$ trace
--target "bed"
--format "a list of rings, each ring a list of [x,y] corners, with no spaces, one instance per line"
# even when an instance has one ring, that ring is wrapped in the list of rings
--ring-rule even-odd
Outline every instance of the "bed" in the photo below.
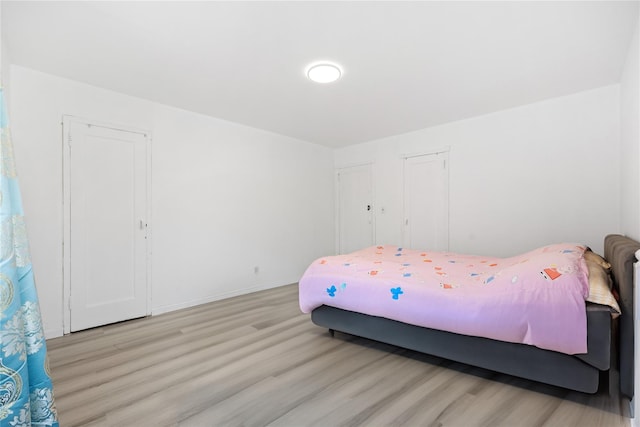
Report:
[[[507,374],[587,393],[596,393],[602,373],[615,366],[620,371],[620,393],[629,399],[633,398],[633,269],[640,243],[621,235],[610,235],[605,238],[604,263],[610,266],[612,290],[619,304],[615,309],[608,305],[583,301],[594,291],[589,288],[590,278],[595,277],[585,260],[588,249],[574,244],[548,246],[516,257],[501,259],[474,257],[445,253],[439,255],[394,247],[376,246],[359,253],[318,259],[307,270],[299,282],[300,305],[303,312],[310,312],[312,321],[321,327],[378,341]],[[448,316],[448,321],[433,327],[424,326],[424,322],[434,322],[429,316],[416,322],[407,312],[434,312],[440,317],[447,317],[446,310],[459,304],[436,299],[442,294],[450,296],[467,289],[495,286],[505,288],[508,297],[492,295],[487,307],[465,306]],[[536,313],[563,286],[569,290],[568,302],[530,322],[518,312]],[[409,296],[430,285],[431,291],[425,293],[431,303],[405,304],[399,314],[389,314],[391,305],[410,301]],[[358,294],[360,282],[373,284],[376,293],[384,295],[385,303]],[[522,306],[518,294],[533,294],[539,293],[537,302]],[[515,310],[492,305],[493,299],[505,299],[517,305]],[[349,292],[364,303],[357,308],[342,301]],[[478,333],[474,324],[484,322],[494,326],[489,333]],[[429,284],[425,266],[429,267],[438,280],[435,284]],[[544,328],[558,329],[550,338],[540,338]],[[530,272],[523,273],[518,264],[531,264]],[[462,273],[454,273],[453,264],[463,264]],[[331,265],[338,268],[326,275],[322,269]],[[489,315],[489,321],[478,322],[479,316]],[[561,256],[558,262],[549,255]],[[622,313],[618,318],[615,314],[616,308]],[[508,318],[498,324],[501,315]],[[474,300],[485,298],[478,294]],[[412,280],[417,287],[410,287]]]

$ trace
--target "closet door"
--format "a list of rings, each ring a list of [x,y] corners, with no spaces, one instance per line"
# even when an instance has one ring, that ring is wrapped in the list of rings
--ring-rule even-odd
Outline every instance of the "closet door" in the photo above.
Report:
[[[70,332],[148,315],[147,271],[147,138],[145,134],[110,128],[74,120],[66,123],[65,152],[65,280],[68,280]]]
[[[403,193],[404,205],[403,245],[409,248],[421,250],[428,250],[447,251],[449,238],[448,221],[448,152],[408,157],[404,158],[404,189]]]
[[[336,174],[337,184],[337,194],[338,244],[338,252],[342,254],[349,253],[373,245],[375,240],[374,231],[372,174],[372,165],[364,165],[338,169]]]

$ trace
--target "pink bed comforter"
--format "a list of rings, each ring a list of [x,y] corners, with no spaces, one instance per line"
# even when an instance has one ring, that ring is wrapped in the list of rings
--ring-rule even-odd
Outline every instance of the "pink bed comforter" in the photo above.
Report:
[[[411,324],[468,335],[531,345],[568,354],[578,354],[587,352],[585,299],[589,293],[587,268],[583,256],[586,247],[574,244],[558,244],[540,248],[512,258],[496,258],[409,250],[393,246],[375,246],[349,254],[318,259],[311,264],[299,282],[299,298],[301,310],[306,313],[322,305],[388,318]]]

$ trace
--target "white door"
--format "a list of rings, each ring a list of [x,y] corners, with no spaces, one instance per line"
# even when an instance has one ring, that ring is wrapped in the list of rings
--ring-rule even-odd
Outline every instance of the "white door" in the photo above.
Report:
[[[431,250],[444,251],[448,250],[448,164],[448,152],[404,158],[404,212],[403,245],[410,248],[421,250]]]
[[[109,128],[73,120],[68,122],[65,131],[65,202],[69,205],[66,211],[65,254],[65,273],[69,278],[70,302],[70,330],[75,331],[147,315],[147,138],[145,134]]]
[[[365,165],[339,169],[337,173],[338,189],[338,231],[339,253],[343,254],[352,252],[370,246],[374,245],[373,202],[372,173],[371,165]]]

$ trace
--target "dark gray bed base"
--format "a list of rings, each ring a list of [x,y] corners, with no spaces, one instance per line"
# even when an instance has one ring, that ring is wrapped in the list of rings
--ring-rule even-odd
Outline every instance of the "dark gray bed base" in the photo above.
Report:
[[[527,345],[503,342],[479,337],[468,336],[411,325],[389,319],[361,314],[323,305],[312,312],[312,320],[315,324],[334,330],[383,342],[483,368],[584,392],[595,393],[598,389],[600,369],[608,370],[610,349],[610,313],[607,308],[594,311],[595,315],[588,317],[588,324],[607,331],[598,338],[606,342],[590,343],[590,347],[602,349],[598,368],[576,357]]]
[[[594,304],[589,304],[587,310],[588,338],[588,353],[572,356],[527,345],[504,342],[441,331],[407,324],[388,319],[344,310],[327,306],[318,307],[311,314],[312,321],[319,326],[425,353],[503,373],[583,392],[594,393],[598,390],[600,371],[609,370],[612,351],[612,322],[608,308]],[[635,260],[633,248],[640,249],[640,244],[622,236],[612,235],[605,238],[605,252],[614,269],[614,277],[621,296],[633,293],[633,274],[628,271]],[[621,392],[630,399],[633,395],[633,354],[620,356],[621,379],[630,372],[630,386],[621,380]],[[631,335],[630,345],[621,346],[621,350],[633,352],[632,295],[631,305],[626,308],[623,296],[620,342],[629,342],[628,329],[622,330],[623,318],[630,319]]]

